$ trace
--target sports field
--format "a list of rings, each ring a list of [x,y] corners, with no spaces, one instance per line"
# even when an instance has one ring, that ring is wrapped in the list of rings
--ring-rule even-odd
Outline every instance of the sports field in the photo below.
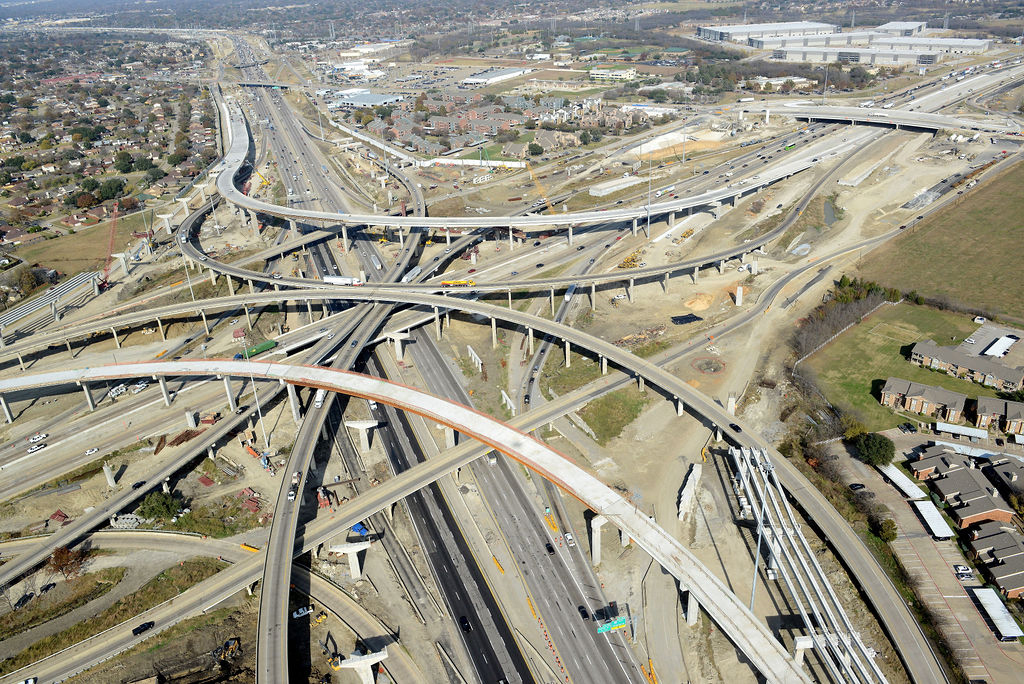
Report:
[[[909,304],[883,307],[804,362],[816,375],[818,384],[830,402],[845,410],[853,410],[872,431],[893,427],[905,420],[879,403],[880,389],[890,376],[945,388],[971,396],[995,396],[995,390],[911,364],[903,351],[918,340],[931,339],[941,345],[958,344],[978,328],[967,315],[951,313]]]
[[[916,290],[924,296],[944,296],[956,302],[1005,316],[1019,323],[1024,322],[1024,280],[1021,276],[1021,259],[1024,254],[1024,201],[1024,163],[1019,163],[1002,175],[978,188],[966,191],[960,203],[924,221],[911,231],[891,241],[866,257],[857,275],[905,291]]]

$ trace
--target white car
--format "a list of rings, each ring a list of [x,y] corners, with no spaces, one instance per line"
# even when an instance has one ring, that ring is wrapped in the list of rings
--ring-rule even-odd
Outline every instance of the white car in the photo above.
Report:
[[[92,455],[98,452],[98,448],[93,447],[85,451],[85,455],[87,456]]]
[[[27,453],[30,454],[34,453],[46,448],[47,444],[45,443],[40,443],[32,446],[27,449]]]
[[[576,543],[574,537],[572,533],[565,533],[564,538],[568,547],[575,547]]]
[[[39,442],[47,437],[48,437],[48,433],[37,433],[28,438],[28,443],[35,443]]]

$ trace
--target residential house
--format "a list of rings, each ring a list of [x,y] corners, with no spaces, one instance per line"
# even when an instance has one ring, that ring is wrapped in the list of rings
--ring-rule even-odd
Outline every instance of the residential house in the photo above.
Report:
[[[947,422],[954,423],[959,421],[963,414],[967,399],[966,395],[941,388],[913,382],[898,378],[889,377],[881,391],[881,404],[894,408],[931,416],[937,415]]]
[[[988,521],[1011,522],[1016,512],[999,494],[995,487],[980,469],[973,467],[973,462],[969,462],[968,467],[951,471],[939,478],[930,478],[929,483],[941,499],[949,506],[946,510],[961,530],[973,524]]]
[[[512,142],[504,145],[501,150],[502,156],[517,159],[523,159],[527,156],[528,148],[528,144],[524,143],[516,143]]]
[[[1024,368],[1011,368],[995,361],[965,353],[957,347],[941,347],[931,340],[924,340],[913,345],[911,349],[911,363],[942,371],[954,376],[969,379],[980,384],[1006,391],[1014,391],[1024,387]]]
[[[969,538],[966,542],[970,557],[981,566],[983,571],[1007,598],[1020,598],[1024,591],[1024,541],[1013,526],[993,521],[983,523],[972,530]]]
[[[534,141],[546,151],[550,151],[568,147],[574,147],[580,144],[578,136],[574,133],[568,132],[558,131],[538,130],[535,135]]]
[[[1008,434],[1024,434],[1024,403],[989,397],[979,397],[977,401],[975,424],[978,428],[988,429],[992,427],[1002,430]]]
[[[915,460],[908,460],[906,465],[917,480],[925,480],[935,477],[942,477],[952,472],[969,467],[969,457],[955,452],[941,446],[931,446],[924,449]]]

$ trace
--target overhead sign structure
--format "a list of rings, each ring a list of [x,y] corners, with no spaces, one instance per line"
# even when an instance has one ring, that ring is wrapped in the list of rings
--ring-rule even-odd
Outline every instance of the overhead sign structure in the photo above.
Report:
[[[608,632],[615,629],[619,629],[625,627],[628,623],[628,619],[624,615],[606,622],[598,627],[597,632],[602,633]]]

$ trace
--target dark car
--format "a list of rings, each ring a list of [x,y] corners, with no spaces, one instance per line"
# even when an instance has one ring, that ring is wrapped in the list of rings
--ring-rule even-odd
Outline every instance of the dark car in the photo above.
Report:
[[[241,415],[245,413],[248,408],[247,404],[244,406],[240,406],[236,409],[235,413],[238,415]]]
[[[546,542],[545,545],[546,550],[549,555],[554,555],[555,551],[554,547],[553,546],[550,542]]]
[[[730,423],[732,424],[729,424],[730,429],[738,433],[742,433],[742,430],[740,426],[734,423]]]
[[[523,401],[525,405],[529,405],[531,400],[530,401],[530,396],[529,394],[525,394],[523,398]]]
[[[145,632],[154,627],[155,623],[152,621],[147,621],[133,628],[132,632],[135,637]]]
[[[51,582],[42,586],[39,591],[40,595],[44,594],[56,587],[56,583]]]
[[[350,345],[350,347],[354,349],[355,348],[358,346],[358,340],[353,340]]]
[[[851,483],[849,486],[850,490],[855,492],[858,491],[865,489],[865,485],[861,483]]]
[[[539,240],[538,240],[534,242],[533,245],[534,246],[536,247],[541,245],[541,241]]]
[[[585,246],[581,245],[582,246],[577,247],[577,251],[581,251],[585,249]]]
[[[142,480],[144,481],[138,481],[132,484],[132,490],[136,490],[142,487],[146,484],[146,481]]]
[[[909,422],[907,422],[901,426],[905,432],[913,434],[918,432],[918,428]]]
[[[17,602],[15,602],[14,607],[15,610],[21,609],[23,607],[35,596],[34,592],[27,592],[19,598]]]
[[[542,268],[544,265],[544,263],[538,263],[537,265],[536,263],[536,268]]]
[[[468,633],[472,631],[472,626],[466,616],[461,616],[459,619],[459,625],[463,632]]]
[[[583,605],[578,606],[578,610],[583,620],[589,621],[590,617],[588,611]]]

